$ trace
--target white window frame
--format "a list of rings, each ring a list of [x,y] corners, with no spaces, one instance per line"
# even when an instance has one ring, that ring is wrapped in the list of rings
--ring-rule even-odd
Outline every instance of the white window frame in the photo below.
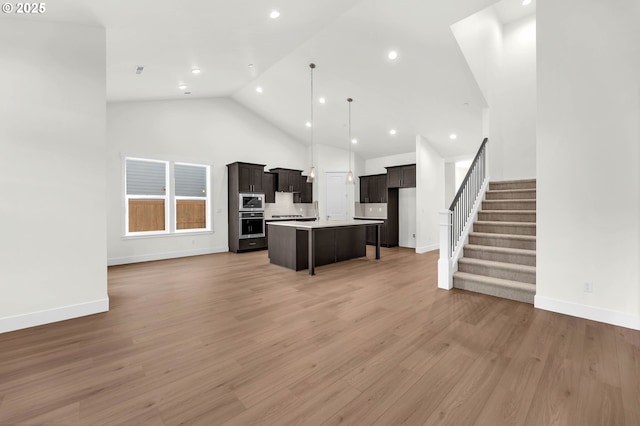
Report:
[[[123,238],[150,237],[178,235],[210,233],[213,229],[212,216],[211,172],[212,164],[165,160],[136,156],[122,155],[122,181],[123,205],[124,221]],[[165,186],[166,190],[164,196],[154,195],[127,195],[127,174],[126,166],[127,160],[155,162],[165,164]],[[163,199],[165,210],[165,229],[160,231],[151,231],[129,232],[129,199]],[[197,197],[175,196],[175,164],[184,165],[206,167],[206,197]],[[202,200],[205,199],[205,219],[206,227],[193,229],[177,229],[177,200]]]

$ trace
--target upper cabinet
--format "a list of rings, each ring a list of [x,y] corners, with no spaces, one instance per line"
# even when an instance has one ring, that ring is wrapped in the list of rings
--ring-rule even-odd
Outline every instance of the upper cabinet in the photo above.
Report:
[[[313,184],[307,182],[307,176],[300,176],[300,192],[293,193],[294,199],[294,203],[312,203],[312,198]]]
[[[415,163],[410,165],[404,165],[400,166],[386,167],[387,171],[387,188],[407,188],[416,187],[416,167]]]
[[[277,175],[276,183],[276,187],[277,191],[284,192],[300,192],[302,188],[301,170],[297,170],[280,168],[274,168],[269,171]]]
[[[380,174],[378,175],[360,176],[360,203],[387,203],[387,174]]]
[[[260,193],[264,192],[263,183],[264,165],[245,163],[236,163],[238,170],[238,185],[239,183],[238,192],[256,192]]]
[[[233,190],[238,193],[247,192],[256,192],[260,193],[264,192],[263,185],[263,181],[264,165],[248,163],[236,162],[228,165],[230,180],[233,175]]]
[[[263,177],[263,188],[265,196],[265,203],[275,203],[275,191],[276,173],[264,172]]]

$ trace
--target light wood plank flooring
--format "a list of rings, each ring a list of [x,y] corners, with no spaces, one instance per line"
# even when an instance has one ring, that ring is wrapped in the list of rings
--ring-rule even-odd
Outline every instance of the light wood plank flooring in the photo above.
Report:
[[[342,424],[365,425],[636,425],[640,424],[640,332],[536,310],[530,305],[457,290],[437,290],[437,252],[418,255],[405,248],[383,249],[381,261],[375,262],[370,246],[369,257],[318,268],[315,278],[268,264],[267,253],[221,254],[109,268],[109,293],[112,309],[108,313],[0,335],[0,424],[129,425],[143,424],[158,425],[198,424],[207,425],[323,425]]]

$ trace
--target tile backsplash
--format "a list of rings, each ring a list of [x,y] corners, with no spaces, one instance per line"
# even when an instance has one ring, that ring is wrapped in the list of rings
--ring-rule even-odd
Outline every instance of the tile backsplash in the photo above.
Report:
[[[315,215],[313,204],[309,203],[293,203],[293,193],[283,192],[275,192],[275,203],[265,203],[265,217],[269,218],[275,215],[291,215],[298,214],[307,217],[314,217]]]
[[[360,217],[387,218],[387,203],[363,203],[355,202],[355,216]]]

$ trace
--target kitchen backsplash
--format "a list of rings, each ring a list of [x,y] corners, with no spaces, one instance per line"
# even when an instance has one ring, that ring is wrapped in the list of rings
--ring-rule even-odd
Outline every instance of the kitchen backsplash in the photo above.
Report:
[[[275,203],[265,203],[265,217],[269,218],[275,215],[301,215],[307,217],[314,217],[315,215],[313,204],[307,203],[293,203],[293,193],[283,192],[275,192]]]
[[[387,218],[387,203],[363,203],[355,202],[355,217],[368,217],[383,218]]]

